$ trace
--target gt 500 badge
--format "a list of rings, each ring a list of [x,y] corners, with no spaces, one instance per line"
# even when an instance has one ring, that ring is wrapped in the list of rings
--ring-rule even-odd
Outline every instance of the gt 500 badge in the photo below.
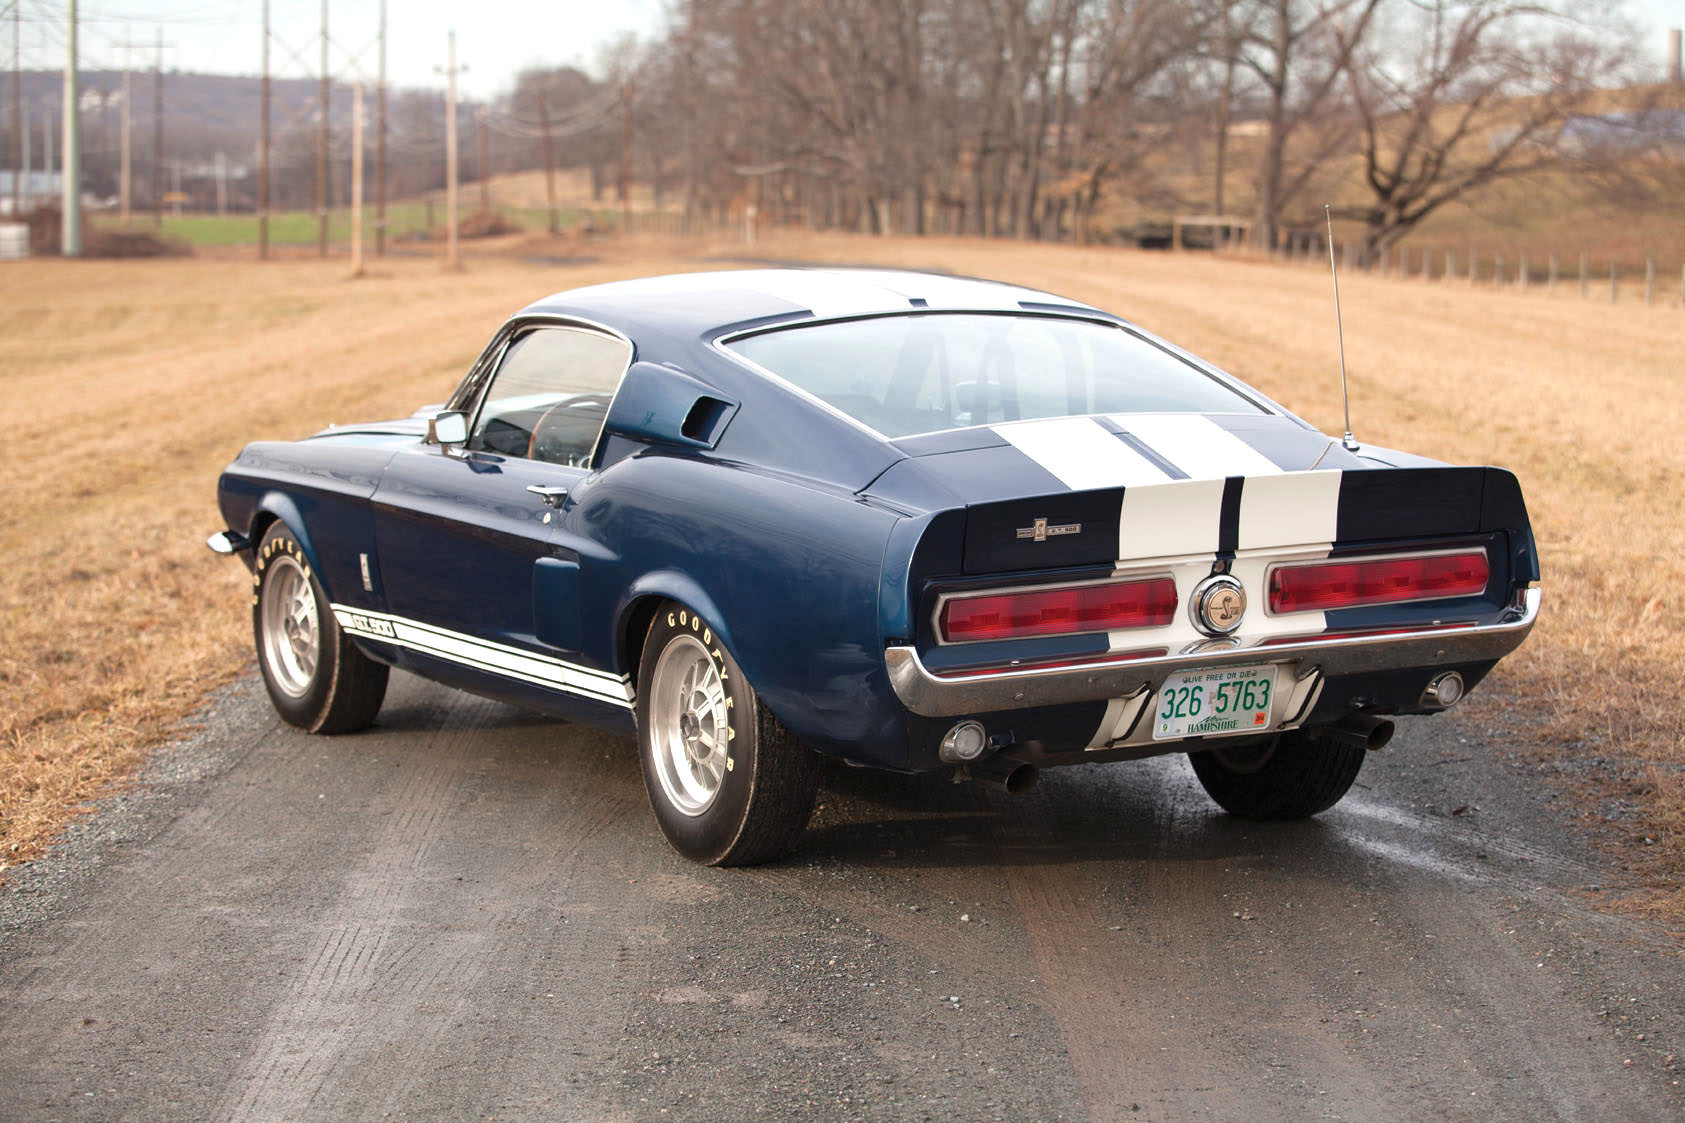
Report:
[[[1023,540],[1044,541],[1050,537],[1079,534],[1083,526],[1079,523],[1049,525],[1048,520],[1044,518],[1036,518],[1032,527],[1016,528],[1016,539]]]
[[[360,613],[338,609],[336,616],[341,626],[347,630],[368,635],[395,638],[395,629],[389,621],[371,618]]]

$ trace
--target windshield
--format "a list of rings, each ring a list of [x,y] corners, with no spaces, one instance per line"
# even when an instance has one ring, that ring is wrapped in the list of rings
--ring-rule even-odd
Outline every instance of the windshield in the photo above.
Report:
[[[1091,321],[1043,316],[944,313],[889,316],[773,330],[733,340],[729,348],[886,436],[893,437],[1002,422],[1101,413],[1264,413],[1264,409],[1191,363],[1120,328]]]

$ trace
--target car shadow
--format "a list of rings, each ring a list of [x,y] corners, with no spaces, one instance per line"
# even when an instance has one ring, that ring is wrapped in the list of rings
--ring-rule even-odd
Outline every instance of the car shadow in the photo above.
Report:
[[[827,860],[882,867],[1137,861],[1206,862],[1228,860],[1304,859],[1309,852],[1347,851],[1337,828],[1316,819],[1277,823],[1242,820],[1222,812],[1206,798],[1183,761],[1172,757],[1151,761],[1067,767],[1044,772],[1034,790],[1019,796],[934,774],[911,776],[842,767],[828,770],[814,820],[792,859]]]

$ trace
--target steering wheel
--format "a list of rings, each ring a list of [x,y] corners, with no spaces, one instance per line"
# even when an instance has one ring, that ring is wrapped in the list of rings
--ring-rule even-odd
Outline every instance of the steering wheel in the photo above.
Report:
[[[562,400],[545,410],[533,427],[526,451],[527,458],[555,463],[573,464],[575,455],[588,456],[612,398],[610,394],[592,393],[576,395]]]

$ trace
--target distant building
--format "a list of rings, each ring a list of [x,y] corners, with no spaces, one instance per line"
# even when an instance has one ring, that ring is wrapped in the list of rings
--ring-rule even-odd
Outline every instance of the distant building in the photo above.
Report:
[[[1638,111],[1574,116],[1565,121],[1562,131],[1562,141],[1571,151],[1585,152],[1623,150],[1628,152],[1650,150],[1677,156],[1685,152],[1685,111],[1668,107]]]
[[[57,171],[47,172],[31,170],[23,173],[21,187],[21,208],[26,212],[43,203],[57,203],[62,199],[63,178],[62,173]],[[13,205],[15,172],[11,170],[0,170],[0,214],[11,214]]]

